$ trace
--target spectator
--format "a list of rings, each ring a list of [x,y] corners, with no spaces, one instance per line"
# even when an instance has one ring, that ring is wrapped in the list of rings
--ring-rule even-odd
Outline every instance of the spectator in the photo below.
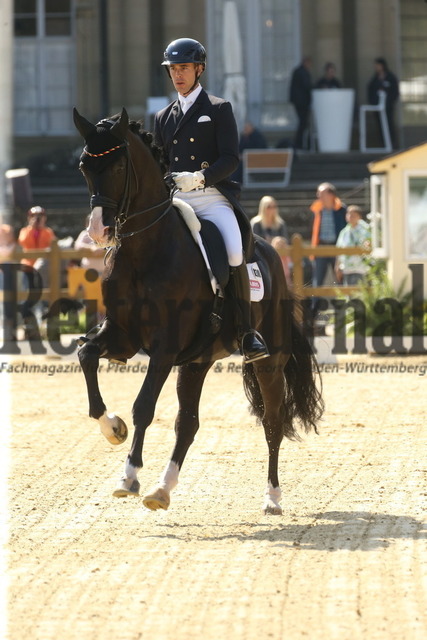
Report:
[[[327,62],[324,67],[324,75],[316,82],[315,88],[324,89],[339,88],[343,87],[341,83],[336,77],[336,66],[331,62]]]
[[[18,241],[24,252],[31,250],[42,249],[46,249],[50,247],[52,242],[56,238],[52,229],[46,225],[47,217],[45,209],[40,206],[35,206],[28,210],[28,225],[22,228],[19,234]],[[34,259],[23,258],[20,262],[28,267],[25,271],[27,288],[31,291],[43,286],[48,286],[48,274],[47,261],[43,258]],[[28,299],[22,304],[21,311],[24,321],[24,327],[26,339],[38,339],[39,335],[32,310],[32,305]]]
[[[337,195],[335,186],[330,183],[326,182],[319,185],[317,191],[317,200],[313,202],[310,208],[314,215],[312,231],[312,246],[325,245],[335,245],[337,241],[339,234],[346,225],[346,207]],[[315,258],[314,271],[314,287],[322,286],[325,280],[329,265],[334,272],[335,264],[335,257],[331,256],[319,256]]]
[[[287,226],[284,220],[280,217],[277,202],[274,197],[267,195],[261,198],[259,203],[258,214],[251,221],[251,225],[254,233],[264,238],[271,244],[274,237],[280,236],[287,240],[289,240]]]
[[[346,217],[347,224],[342,230],[339,235],[336,243],[338,247],[362,247],[369,248],[370,244],[370,225],[362,219],[362,211],[357,205],[352,205],[347,208]],[[367,270],[367,266],[365,257],[360,255],[339,255],[336,260],[336,265],[335,270],[338,282],[342,281],[344,285],[355,285],[361,282]]]
[[[305,56],[299,66],[294,69],[291,78],[289,100],[294,105],[298,119],[298,125],[293,145],[295,149],[304,149],[304,137],[309,125],[309,121],[311,105],[311,99],[312,81],[311,70],[312,62],[311,57]]]
[[[56,238],[52,229],[46,225],[47,217],[45,209],[39,206],[34,206],[27,212],[28,221],[28,225],[22,228],[19,234],[18,241],[22,247],[24,252],[31,250],[50,248],[52,241]],[[21,263],[32,267],[37,263],[37,259],[22,258]]]
[[[290,261],[288,256],[282,255],[283,249],[287,246],[289,238],[287,226],[284,220],[280,217],[277,202],[272,196],[267,195],[262,197],[259,203],[258,215],[251,220],[251,224],[254,234],[261,236],[275,248],[280,255],[286,279],[289,287],[291,286]]]
[[[395,105],[399,97],[399,87],[397,77],[389,69],[386,60],[381,57],[377,57],[374,62],[375,72],[368,84],[367,90],[368,94],[368,102],[373,105],[379,104],[379,92],[385,92],[386,96],[386,114],[393,148],[397,147],[397,140],[394,122],[394,111]],[[379,118],[377,116],[377,121],[379,129],[382,135]]]
[[[247,121],[244,125],[244,127],[240,135],[239,146],[239,165],[235,172],[232,174],[231,178],[239,182],[242,182],[243,174],[243,167],[242,163],[243,151],[246,149],[260,149],[267,148],[267,142],[261,131],[254,126],[251,122]]]

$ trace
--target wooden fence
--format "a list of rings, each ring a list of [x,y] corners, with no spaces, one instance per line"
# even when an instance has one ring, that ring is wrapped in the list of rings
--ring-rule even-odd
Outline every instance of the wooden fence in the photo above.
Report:
[[[304,244],[302,237],[298,234],[294,234],[290,244],[283,250],[283,255],[289,256],[293,264],[293,291],[298,298],[304,298],[313,296],[326,297],[335,297],[338,286],[329,286],[313,287],[304,285],[304,258],[319,257],[335,257],[339,255],[367,255],[370,253],[365,248],[359,247],[338,248],[334,245],[323,245],[315,247],[310,245]],[[340,284],[339,289],[340,293],[347,295],[356,291],[361,287],[356,285],[352,286],[341,286]]]
[[[337,287],[323,286],[316,288],[304,285],[304,258],[320,256],[355,255],[367,255],[367,250],[359,247],[345,248],[338,248],[334,245],[325,245],[313,247],[304,243],[302,237],[296,233],[292,238],[291,242],[285,249],[283,254],[289,256],[293,264],[293,291],[299,299],[313,296],[326,297],[335,297]],[[18,262],[24,257],[29,259],[46,258],[49,262],[49,287],[42,290],[41,299],[49,301],[49,306],[61,297],[69,297],[68,288],[61,288],[61,265],[67,264],[73,260],[80,260],[84,257],[93,257],[93,252],[89,249],[64,249],[59,246],[57,240],[54,240],[50,248],[23,252],[17,247],[7,262]],[[350,294],[358,290],[359,286],[340,286],[339,291],[343,294]],[[27,294],[19,291],[18,299],[25,299]],[[0,300],[4,298],[4,292],[0,290]]]

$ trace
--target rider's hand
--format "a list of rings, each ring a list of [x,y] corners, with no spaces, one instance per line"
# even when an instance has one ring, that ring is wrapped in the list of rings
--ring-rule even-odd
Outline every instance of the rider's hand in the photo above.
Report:
[[[188,192],[200,188],[204,188],[205,184],[205,179],[203,174],[200,170],[193,173],[191,172],[176,172],[171,174],[174,181],[179,190],[183,192]]]

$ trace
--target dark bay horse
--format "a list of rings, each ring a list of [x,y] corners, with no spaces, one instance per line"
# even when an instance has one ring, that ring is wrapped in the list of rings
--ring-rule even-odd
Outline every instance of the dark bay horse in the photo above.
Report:
[[[238,347],[234,327],[232,306],[225,294],[220,331],[212,326],[214,296],[207,270],[200,251],[172,199],[170,188],[165,181],[160,152],[152,143],[152,136],[138,123],[130,122],[124,108],[121,115],[93,124],[74,111],[74,122],[86,143],[79,163],[91,195],[90,235],[99,246],[109,247],[102,283],[106,317],[101,326],[87,334],[78,353],[88,390],[90,416],[98,421],[102,432],[112,444],[122,443],[127,437],[127,427],[119,417],[108,412],[100,393],[97,375],[100,357],[123,362],[142,349],[150,357],[145,379],[133,405],[134,433],[123,476],[114,492],[114,496],[139,495],[138,471],[143,467],[142,453],[145,431],[152,421],[158,396],[173,366],[178,366],[177,392],[179,408],[175,424],[176,442],[171,456],[156,486],[143,498],[144,505],[151,509],[168,509],[171,491],[176,485],[185,457],[199,427],[198,408],[205,377],[214,362],[235,352]],[[321,393],[316,385],[317,367],[311,347],[295,320],[292,300],[288,292],[280,259],[276,251],[258,237],[255,244],[255,257],[264,279],[265,292],[263,300],[252,304],[253,324],[265,338],[271,355],[266,359],[243,365],[243,383],[252,410],[264,427],[269,452],[268,481],[263,507],[264,513],[281,514],[278,468],[279,450],[283,437],[298,439],[297,422],[306,431],[315,430],[324,408]]]

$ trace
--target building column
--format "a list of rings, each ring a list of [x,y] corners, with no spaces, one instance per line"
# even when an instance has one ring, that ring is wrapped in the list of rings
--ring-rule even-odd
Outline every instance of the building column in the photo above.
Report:
[[[0,214],[3,222],[8,222],[6,210],[6,184],[5,171],[11,166],[12,160],[12,146],[13,124],[12,103],[13,105],[13,71],[12,66],[13,62],[13,4],[12,0],[2,0],[0,7]]]

